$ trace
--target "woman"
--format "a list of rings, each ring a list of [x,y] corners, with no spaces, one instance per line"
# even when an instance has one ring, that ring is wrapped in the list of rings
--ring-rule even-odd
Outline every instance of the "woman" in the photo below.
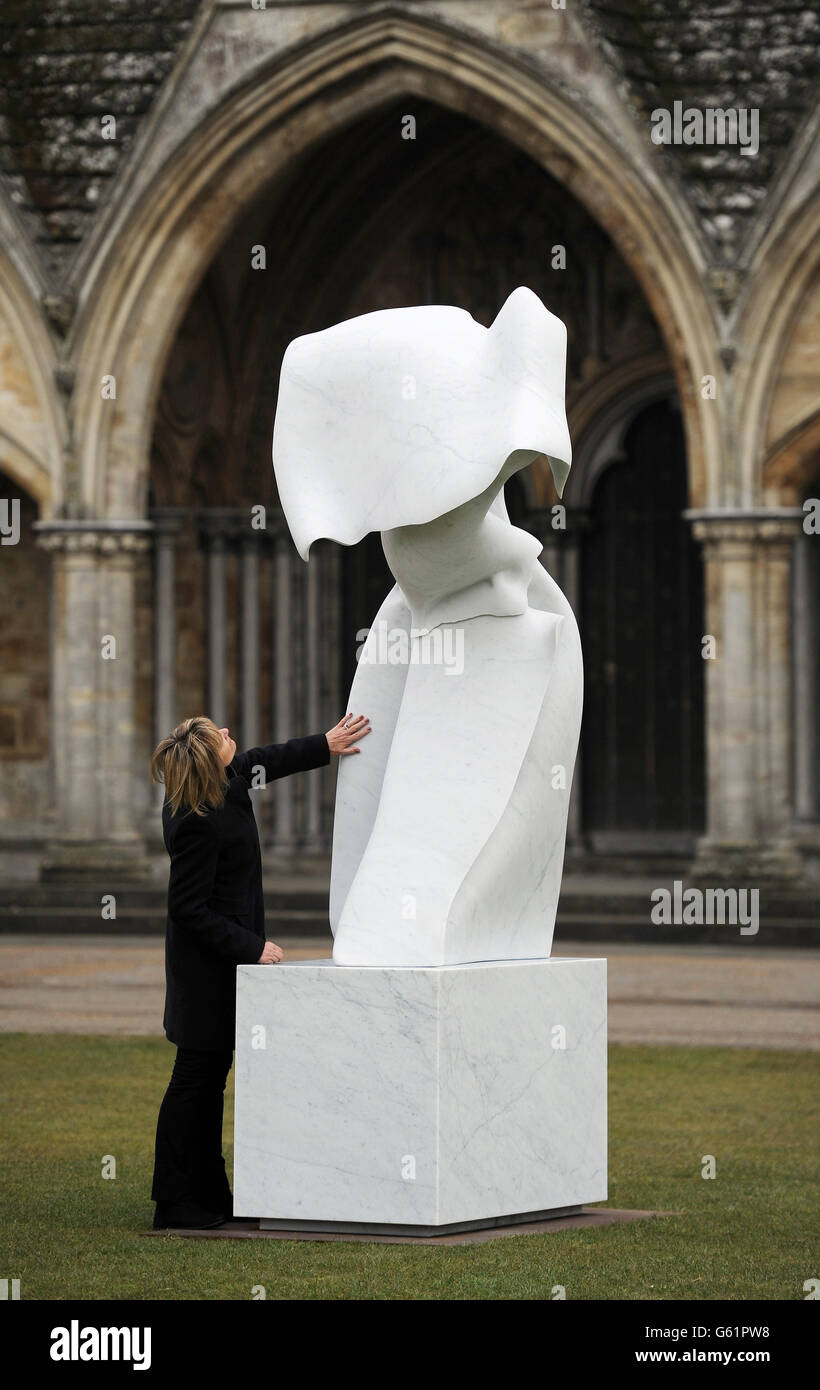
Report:
[[[222,1153],[223,1094],[235,1044],[235,969],[237,964],[276,964],[283,958],[282,948],[265,938],[260,846],[248,785],[327,765],[331,756],[358,753],[357,741],[371,731],[367,717],[348,714],[330,731],[238,753],[227,728],[218,729],[205,715],[187,719],[157,746],[151,762],[152,778],[166,786],[162,815],[164,841],[170,857],[166,943],[166,997],[163,1024],[167,1038],[178,1047],[172,1074],[158,1117],[151,1199],[157,1202],[153,1228],[211,1228],[233,1218],[231,1193]]]

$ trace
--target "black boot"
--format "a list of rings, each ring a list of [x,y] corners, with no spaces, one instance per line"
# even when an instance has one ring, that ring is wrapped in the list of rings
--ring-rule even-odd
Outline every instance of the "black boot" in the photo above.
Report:
[[[153,1229],[209,1229],[223,1225],[226,1219],[224,1213],[209,1211],[192,1203],[182,1203],[176,1204],[157,1201],[153,1224]]]
[[[232,1197],[230,1201],[226,1206],[224,1210],[225,1224],[240,1224],[244,1225],[251,1224],[257,1224],[255,1218],[245,1217],[239,1217],[234,1215]]]

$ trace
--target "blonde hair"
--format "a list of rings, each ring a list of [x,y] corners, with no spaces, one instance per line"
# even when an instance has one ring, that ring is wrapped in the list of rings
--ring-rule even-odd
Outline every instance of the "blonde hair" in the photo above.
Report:
[[[219,756],[222,744],[221,736],[214,722],[206,716],[196,716],[187,719],[177,726],[155,749],[151,762],[151,779],[165,785],[167,798],[174,814],[181,806],[201,817],[223,804],[228,781],[224,766]]]

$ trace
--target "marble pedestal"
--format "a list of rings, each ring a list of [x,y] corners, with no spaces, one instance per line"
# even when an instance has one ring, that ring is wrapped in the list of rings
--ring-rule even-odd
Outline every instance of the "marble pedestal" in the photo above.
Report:
[[[606,960],[561,958],[465,964],[432,968],[339,966],[328,960],[237,967],[234,1214],[259,1219],[262,1227],[434,1234],[570,1212],[607,1197],[606,1060]]]

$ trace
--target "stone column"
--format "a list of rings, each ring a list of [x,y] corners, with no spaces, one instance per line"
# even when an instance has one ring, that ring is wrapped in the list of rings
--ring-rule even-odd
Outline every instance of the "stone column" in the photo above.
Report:
[[[170,733],[176,722],[176,669],[175,552],[176,538],[180,525],[179,516],[164,512],[157,512],[152,515],[154,530],[154,736],[156,744]],[[157,787],[160,803],[164,796],[164,790],[161,785]]]
[[[243,535],[240,542],[242,603],[241,612],[241,670],[240,715],[241,748],[258,746],[260,737],[259,698],[260,666],[259,541],[258,533],[252,531]]]
[[[63,521],[34,523],[40,545],[52,554],[51,673],[51,740],[54,775],[54,836],[46,848],[41,870],[42,877],[96,882],[102,896],[120,880],[138,878],[149,872],[144,843],[138,831],[132,793],[134,749],[134,556],[150,548],[153,525],[146,521]]]
[[[601,361],[604,357],[604,329],[603,316],[605,299],[604,276],[604,252],[599,250],[589,255],[586,262],[587,349],[587,358],[593,361]]]
[[[207,697],[210,716],[218,727],[224,727],[227,715],[227,624],[226,601],[226,520],[217,512],[205,513],[202,519],[202,536],[206,554],[208,615],[207,634]]]
[[[690,511],[684,514],[694,523],[694,534],[703,546],[705,573],[704,635],[716,639],[715,659],[706,658],[706,756],[707,828],[697,847],[694,871],[699,877],[794,879],[801,870],[790,828],[792,816],[792,781],[791,565],[794,542],[799,532],[798,514],[790,509],[767,511]]]
[[[291,629],[292,592],[291,577],[292,556],[295,552],[290,534],[281,516],[276,521],[273,577],[275,586],[273,609],[274,626],[273,641],[274,664],[273,683],[273,722],[275,743],[284,742],[294,736],[291,724],[292,649],[293,641]],[[276,808],[273,850],[289,855],[295,847],[293,789],[293,778],[282,778],[276,789]]]

